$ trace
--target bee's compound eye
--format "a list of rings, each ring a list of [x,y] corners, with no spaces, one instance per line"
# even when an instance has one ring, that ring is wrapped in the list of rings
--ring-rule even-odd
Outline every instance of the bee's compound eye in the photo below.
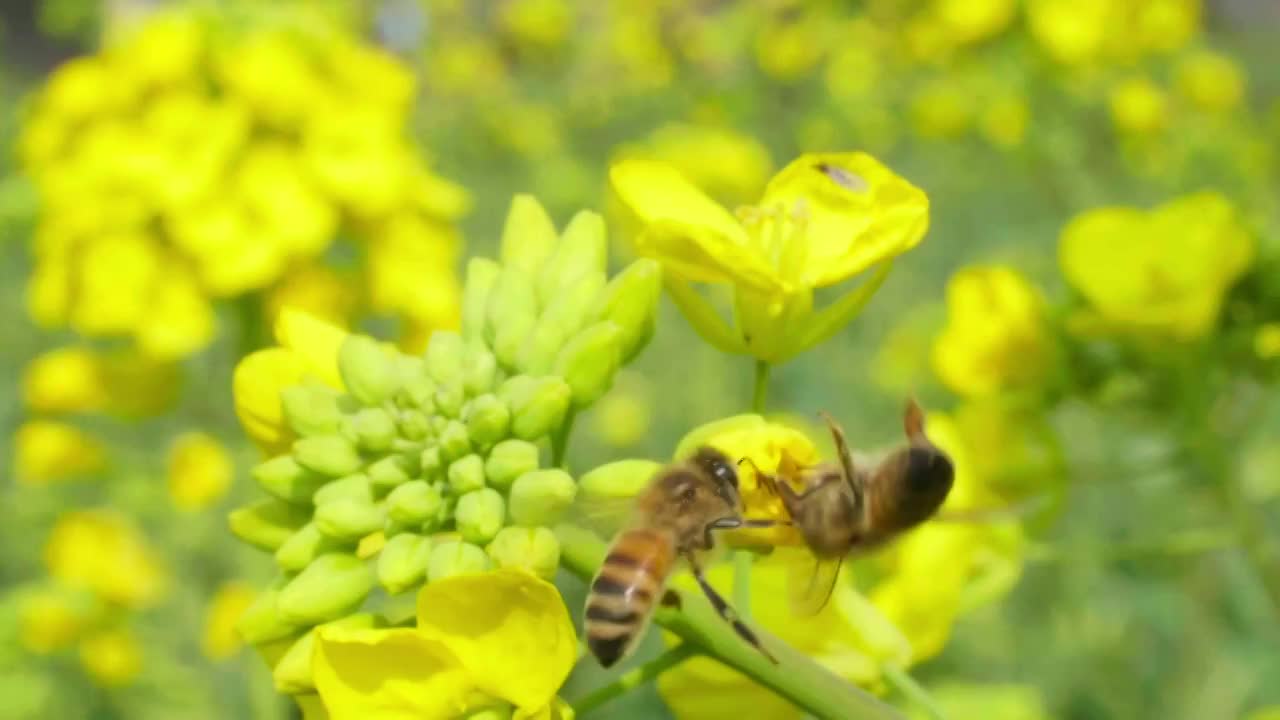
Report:
[[[908,450],[908,459],[906,475],[911,490],[917,492],[929,492],[949,488],[953,480],[953,465],[945,454],[932,449],[913,447]]]

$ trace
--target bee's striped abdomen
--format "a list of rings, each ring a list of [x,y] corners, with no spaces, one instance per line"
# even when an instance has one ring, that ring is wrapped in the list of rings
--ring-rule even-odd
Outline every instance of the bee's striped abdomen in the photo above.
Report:
[[[585,610],[585,632],[589,650],[604,667],[612,666],[629,652],[642,633],[662,592],[675,559],[674,544],[669,535],[656,530],[637,529],[624,532],[615,539],[606,558],[592,583]]]

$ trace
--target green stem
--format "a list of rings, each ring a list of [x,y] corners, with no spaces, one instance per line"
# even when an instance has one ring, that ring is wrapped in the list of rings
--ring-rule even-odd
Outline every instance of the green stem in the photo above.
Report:
[[[747,550],[736,550],[733,554],[733,582],[732,595],[736,612],[745,620],[749,621],[751,617],[751,572],[754,558],[754,554]]]
[[[764,414],[766,407],[771,366],[765,360],[756,360],[754,370],[754,386],[752,404],[752,411],[757,414]]]
[[[622,674],[612,682],[599,688],[573,704],[575,714],[582,715],[603,705],[614,698],[653,680],[660,674],[697,654],[697,649],[689,643],[681,643],[668,649],[656,658],[639,667]]]
[[[904,670],[895,666],[886,664],[882,668],[882,674],[891,686],[901,694],[922,709],[933,720],[945,720],[945,715],[927,691],[915,681],[913,677]]]
[[[763,645],[779,660],[776,664],[745,642],[702,596],[694,593],[676,592],[679,602],[673,606],[663,606],[655,611],[654,621],[700,652],[739,672],[791,702],[798,708],[821,720],[902,720],[900,713],[816,663],[769,632],[754,627]],[[598,568],[607,550],[606,544],[591,532],[576,526],[562,525],[555,529],[562,546],[561,560],[562,566],[584,580],[589,580]]]
[[[565,419],[551,438],[552,448],[552,466],[567,469],[566,457],[569,439],[576,416],[576,411],[571,407],[567,412]]]

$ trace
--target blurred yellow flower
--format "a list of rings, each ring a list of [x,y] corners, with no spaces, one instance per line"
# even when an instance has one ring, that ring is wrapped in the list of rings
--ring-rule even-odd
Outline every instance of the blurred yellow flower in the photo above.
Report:
[[[238,581],[224,583],[216,592],[206,611],[201,646],[202,651],[207,658],[216,661],[224,660],[234,656],[244,644],[235,626],[256,596],[255,590],[247,583]]]
[[[72,477],[93,474],[106,465],[106,449],[98,440],[70,424],[49,420],[31,420],[22,424],[14,435],[14,476],[18,482],[33,485],[40,485]]]
[[[1280,357],[1280,321],[1265,324],[1258,328],[1254,340],[1255,353],[1262,359],[1272,359]]]
[[[617,159],[646,159],[669,164],[714,199],[727,204],[745,202],[759,195],[773,170],[773,163],[767,148],[756,139],[727,128],[679,124],[667,124],[652,132],[643,145],[622,148]]]
[[[1109,105],[1112,121],[1120,131],[1138,134],[1145,134],[1157,132],[1165,127],[1168,121],[1168,101],[1164,91],[1147,78],[1141,77],[1133,77],[1120,82],[1111,89],[1109,96]]]
[[[987,720],[1050,720],[1040,689],[1030,685],[1002,684],[977,684],[945,682],[930,686],[930,694],[940,710],[948,717],[961,718],[983,718]],[[909,716],[914,720],[922,720],[933,716],[918,710]]]
[[[71,346],[49,351],[35,358],[25,369],[23,379],[24,404],[32,410],[39,412],[95,412],[104,410],[110,397],[99,356],[88,348]]]
[[[984,486],[1004,499],[1019,500],[1035,492],[1055,489],[1063,478],[1064,461],[1062,450],[1048,422],[1034,407],[1026,407],[1016,399],[998,395],[966,400],[952,412],[955,425],[971,460],[973,472],[983,480]]]
[[[858,313],[886,275],[890,260],[920,243],[928,224],[928,201],[924,193],[865,153],[804,154],[771,179],[758,206],[741,208],[736,219],[669,165],[637,160],[622,161],[611,168],[611,182],[619,196],[645,226],[635,243],[639,254],[659,260],[665,267],[667,288],[698,333],[724,351],[751,355],[771,363],[782,362],[826,339]],[[730,285],[735,293],[737,327],[731,329],[689,282]],[[877,275],[823,309],[813,308],[813,289],[843,282],[879,264]]]
[[[1202,192],[1178,198],[1148,211],[1125,207],[1105,207],[1085,212],[1066,225],[1060,238],[1059,260],[1065,279],[1085,297],[1094,311],[1077,317],[1076,326],[1081,332],[1105,329],[1143,331],[1186,340],[1198,338],[1213,330],[1225,294],[1254,259],[1254,240],[1240,222],[1232,203],[1216,192]]]
[[[129,607],[140,607],[154,604],[167,590],[167,577],[157,558],[141,533],[128,519],[110,510],[69,511],[59,517],[44,548],[44,562],[51,576],[69,587],[88,590],[106,601]]]
[[[1002,266],[972,266],[956,272],[948,282],[946,293],[948,322],[934,342],[932,353],[933,367],[940,380],[952,390],[966,396],[985,395],[1003,391],[1035,388],[1055,370],[1055,348],[1047,323],[1043,299],[1037,289],[1015,270]]]
[[[142,648],[133,633],[123,628],[98,631],[86,637],[80,644],[80,661],[92,679],[100,685],[106,687],[125,685],[133,681],[141,671],[143,660]]]
[[[91,603],[87,599],[65,589],[49,588],[39,588],[22,597],[18,617],[20,639],[25,648],[33,653],[47,654],[69,646],[79,638],[89,624],[92,613]]]
[[[189,511],[202,510],[217,502],[229,489],[235,474],[234,463],[228,450],[215,438],[202,432],[189,432],[177,437],[170,446],[168,460],[168,488],[172,502],[180,510]]]
[[[1107,36],[1108,28],[1116,24],[1121,3],[1110,0],[1028,0],[1026,8],[1029,29],[1032,36],[1052,58],[1066,64],[1080,64],[1096,60],[1103,51]]]
[[[910,111],[914,129],[921,137],[946,139],[960,136],[967,132],[972,122],[974,111],[972,93],[955,80],[945,78],[932,81],[917,90],[912,99]]]
[[[1198,51],[1181,58],[1175,70],[1175,85],[1180,94],[1200,109],[1212,112],[1221,112],[1233,109],[1240,104],[1244,96],[1246,80],[1243,69],[1232,59],[1224,55],[1210,51]]]
[[[330,716],[337,718],[384,717],[450,718],[503,701],[515,706],[514,718],[546,718],[577,657],[577,642],[568,611],[554,586],[522,570],[498,570],[475,574],[457,575],[425,585],[419,594],[417,606],[418,624],[415,628],[357,629],[331,625],[319,629],[311,662],[316,688]]]
[[[950,32],[957,44],[963,45],[979,42],[993,37],[1001,33],[1009,26],[1013,19],[1018,6],[1017,0],[932,0],[929,10]]]
[[[267,320],[274,324],[284,308],[288,307],[300,310],[339,327],[348,327],[356,309],[358,300],[357,292],[353,285],[355,279],[326,266],[315,264],[309,264],[292,269],[267,295]]]
[[[598,401],[593,411],[596,420],[592,425],[593,433],[609,446],[619,448],[632,446],[644,439],[650,431],[654,409],[653,404],[654,390],[646,379],[640,374],[624,370],[619,372],[615,379],[613,388]]]
[[[826,51],[829,20],[816,13],[802,11],[801,17],[788,21],[779,19],[761,24],[755,42],[756,57],[761,68],[766,74],[779,81],[796,81],[808,75],[822,59]]]
[[[496,19],[501,29],[521,46],[536,50],[545,51],[555,49],[565,42],[574,27],[574,8],[564,0],[512,0],[499,6]]]
[[[83,335],[129,337],[146,355],[180,358],[206,346],[217,332],[213,301],[271,287],[295,265],[315,262],[339,234],[368,241],[392,215],[449,226],[467,208],[462,190],[428,172],[411,146],[405,128],[414,93],[412,72],[398,61],[304,12],[287,25],[263,19],[270,14],[175,11],[157,13],[128,32],[114,34],[100,54],[59,67],[32,105],[19,142],[23,164],[40,194],[41,216],[35,235],[36,266],[28,288],[28,308],[35,321],[50,327],[69,326]],[[431,322],[456,322],[456,312],[432,317]],[[431,270],[440,276],[452,271],[448,262]],[[455,241],[447,238],[445,253],[453,253]],[[108,90],[93,86],[109,77]],[[445,232],[422,241],[440,241]]]
[[[1026,136],[1030,119],[1030,110],[1024,97],[1012,95],[1004,95],[984,105],[979,120],[979,127],[982,134],[992,144],[1002,148],[1014,148],[1022,145]]]

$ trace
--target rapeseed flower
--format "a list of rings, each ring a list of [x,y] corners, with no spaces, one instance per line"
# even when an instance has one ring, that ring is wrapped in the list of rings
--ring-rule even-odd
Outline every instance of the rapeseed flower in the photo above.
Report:
[[[153,605],[167,593],[168,577],[154,551],[140,531],[125,517],[107,510],[78,510],[64,513],[57,521],[44,548],[43,559],[50,576],[66,587],[88,591],[105,601],[129,608],[139,608]]]
[[[1059,261],[1066,280],[1085,297],[1091,309],[1078,314],[1074,326],[1083,332],[1124,331],[1190,340],[1202,337],[1213,330],[1225,294],[1254,260],[1254,240],[1241,223],[1231,202],[1216,192],[1202,192],[1177,198],[1151,210],[1123,207],[1098,208],[1079,215],[1065,227],[1060,238]]]
[[[968,396],[986,395],[1001,391],[1034,389],[1055,372],[1056,348],[1048,326],[1045,303],[1039,291],[1015,270],[1002,266],[977,266],[963,269],[952,276],[947,287],[947,323],[934,342],[932,357],[935,371],[944,384],[957,393]]]
[[[928,224],[928,201],[925,194],[864,153],[804,154],[771,179],[758,205],[740,208],[737,218],[706,196],[671,165],[635,160],[614,164],[610,174],[614,190],[645,226],[635,242],[639,254],[656,259],[665,266],[667,288],[695,329],[712,344],[728,352],[751,355],[770,363],[780,363],[828,338],[858,313],[887,274],[891,259],[920,243]],[[736,321],[732,329],[690,284],[695,282],[729,287],[734,293]],[[836,285],[876,266],[875,276],[821,310],[813,306],[814,289]]]
[[[35,268],[28,290],[28,310],[41,326],[69,326],[83,335],[130,338],[143,353],[162,358],[179,358],[205,347],[216,334],[215,301],[271,288],[295,267],[315,264],[340,233],[366,242],[375,261],[367,266],[370,288],[392,285],[398,271],[413,270],[420,283],[438,277],[441,294],[448,291],[457,239],[449,226],[467,207],[465,194],[423,167],[404,132],[413,94],[412,74],[392,58],[322,23],[289,25],[233,21],[215,12],[171,11],[116,34],[100,54],[71,61],[55,72],[35,100],[19,141],[20,155],[41,199],[40,223],[35,233]],[[374,311],[398,314],[411,323],[440,327],[456,324],[456,306],[435,296],[421,298],[382,294],[371,298]]]
[[[1164,128],[1169,122],[1168,98],[1164,91],[1147,78],[1137,77],[1122,81],[1112,88],[1109,97],[1109,107],[1113,124],[1121,131],[1140,135],[1156,133]]]
[[[1243,69],[1232,58],[1210,51],[1202,50],[1191,53],[1180,59],[1175,69],[1175,86],[1179,93],[1196,107],[1209,112],[1225,112],[1237,107],[1244,99],[1246,80]]]
[[[143,664],[143,650],[136,636],[126,628],[113,628],[94,632],[83,639],[78,647],[81,663],[88,674],[97,684],[106,687],[112,687],[128,684],[140,674]]]
[[[108,455],[105,444],[72,424],[51,420],[29,420],[20,426],[14,436],[14,450],[13,473],[18,482],[33,485],[42,485],[70,478],[90,475],[105,467]]]
[[[171,500],[179,510],[189,511],[204,509],[221,499],[229,489],[234,478],[234,465],[231,455],[224,445],[215,438],[201,432],[188,432],[176,438],[170,447],[168,462],[168,486]]]
[[[234,656],[243,646],[243,641],[235,629],[236,623],[252,603],[256,593],[250,584],[240,581],[230,581],[220,586],[211,599],[205,615],[205,622],[201,642],[201,650],[206,657],[215,661],[224,660]]]

